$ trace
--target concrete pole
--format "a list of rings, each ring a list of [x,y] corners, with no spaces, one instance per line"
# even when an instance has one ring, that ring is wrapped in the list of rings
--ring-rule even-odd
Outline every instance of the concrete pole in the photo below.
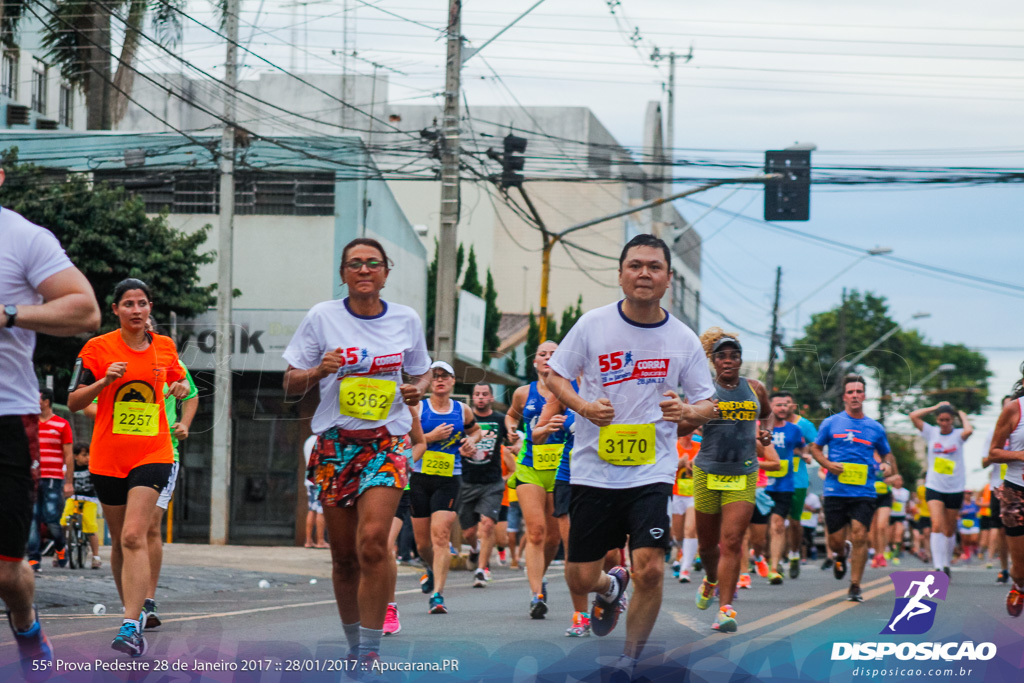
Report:
[[[675,123],[675,75],[676,53],[672,51],[669,56],[669,78],[667,92],[667,111],[665,153],[668,169],[663,195],[668,195],[671,191],[672,182],[671,178],[674,174],[674,147],[675,137],[674,133]]]
[[[461,32],[461,0],[449,0],[447,61],[442,141],[441,198],[440,232],[438,244],[438,266],[436,290],[434,355],[435,359],[452,362],[454,358],[454,341],[455,331],[457,228],[460,204],[459,169],[460,150],[459,107],[462,39]]]
[[[221,169],[219,201],[218,280],[217,328],[213,441],[213,450],[211,468],[210,545],[222,545],[228,542],[232,441],[232,388],[231,359],[233,343],[232,327],[233,259],[233,231],[235,186],[234,177],[234,127],[229,124],[236,119],[234,91],[237,85],[237,57],[239,0],[227,0],[225,28],[227,39],[225,73],[225,119],[229,122],[223,129],[221,148]]]
[[[781,285],[781,266],[777,266],[774,301],[768,364],[765,380],[765,387],[770,394],[774,390],[775,358],[780,341],[778,332],[779,310],[779,304]]]

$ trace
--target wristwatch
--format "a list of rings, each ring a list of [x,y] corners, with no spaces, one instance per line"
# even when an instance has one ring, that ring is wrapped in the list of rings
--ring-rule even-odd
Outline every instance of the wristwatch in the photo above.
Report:
[[[4,305],[4,312],[7,317],[7,319],[5,327],[10,328],[14,326],[18,312],[17,305]]]

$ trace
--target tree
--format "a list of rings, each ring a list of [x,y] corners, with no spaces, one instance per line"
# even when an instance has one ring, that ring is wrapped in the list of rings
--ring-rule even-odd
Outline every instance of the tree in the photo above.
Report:
[[[52,231],[64,247],[69,257],[88,279],[97,295],[103,316],[101,333],[116,329],[118,323],[111,309],[113,289],[117,282],[127,277],[138,277],[151,286],[155,303],[154,318],[163,323],[171,311],[182,316],[191,317],[204,311],[214,302],[214,285],[200,286],[199,266],[215,262],[215,252],[201,252],[211,225],[187,234],[169,227],[166,214],[148,218],[143,200],[127,193],[125,189],[104,184],[92,185],[89,179],[81,175],[70,175],[66,179],[56,178],[41,167],[17,163],[17,152],[16,148],[2,152],[2,164],[7,176],[1,192],[3,206]],[[59,401],[65,401],[67,381],[83,340],[39,335],[34,362],[40,375],[53,375]]]
[[[552,337],[556,342],[560,343],[583,314],[582,307],[582,295],[580,295],[575,306],[569,305],[563,312],[561,318],[561,324],[556,337],[553,331]]]
[[[52,9],[44,9],[39,15],[44,21],[43,46],[48,49],[47,58],[59,66],[63,79],[86,90],[87,129],[109,130],[123,119],[126,112],[136,73],[135,59],[142,40],[147,16],[151,17],[153,42],[165,46],[173,46],[179,42],[181,35],[180,10],[184,9],[186,0],[121,0],[104,3],[93,0],[56,0]],[[114,33],[123,36],[119,52],[111,39]],[[112,73],[111,59],[116,59],[117,69]]]
[[[910,490],[914,490],[917,481],[923,474],[923,469],[914,449],[914,437],[907,437],[896,434],[889,434],[888,439],[899,471],[904,481],[904,486]]]
[[[482,297],[484,293],[484,289],[479,280],[479,276],[478,267],[475,255],[474,247],[471,245],[466,266],[466,271],[463,280],[461,288],[462,289],[475,295]],[[461,244],[460,246],[460,254],[461,252]]]
[[[529,315],[527,338],[524,352],[525,360],[526,377],[529,382],[536,381],[538,378],[536,370],[533,365],[532,359],[540,343],[540,330],[538,321],[531,308]],[[548,316],[548,334],[551,339],[557,338],[557,325],[553,317]]]
[[[501,342],[499,332],[501,317],[501,312],[497,306],[497,293],[489,267],[486,276],[486,285],[484,289],[484,296],[486,307],[485,312],[484,335],[484,361],[489,364],[493,356],[497,352]]]
[[[820,419],[841,406],[836,389],[849,361],[898,325],[889,315],[886,300],[869,292],[863,293],[854,290],[843,304],[825,312],[813,314],[803,336],[784,348],[785,358],[776,374],[776,385],[793,393],[800,404],[809,404],[812,416]],[[965,386],[975,390],[989,376],[984,357],[962,348],[945,350],[929,345],[917,331],[901,329],[858,362],[861,372],[877,381],[882,419],[895,409],[908,413],[911,399],[904,401],[905,393],[942,362],[938,359],[945,357],[962,359],[963,373],[956,375],[961,386],[950,390],[960,392]],[[987,394],[978,393],[972,407],[979,409],[987,405]]]
[[[435,337],[437,284],[438,258],[438,242],[435,237],[434,246],[434,257],[428,266],[427,281],[427,295],[426,310],[425,333],[428,346],[433,346]]]

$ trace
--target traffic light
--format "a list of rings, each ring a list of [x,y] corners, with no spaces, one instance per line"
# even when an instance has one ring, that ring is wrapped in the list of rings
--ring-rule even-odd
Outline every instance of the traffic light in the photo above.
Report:
[[[764,191],[764,221],[809,221],[810,182],[811,170],[811,152],[807,150],[780,150],[778,151],[766,151],[765,166],[765,174],[779,174],[783,176],[781,180],[766,181]]]
[[[502,159],[502,174],[501,183],[502,187],[521,187],[525,177],[519,172],[524,169],[525,159],[522,155],[525,151],[528,142],[525,138],[509,134],[503,139],[504,153]]]

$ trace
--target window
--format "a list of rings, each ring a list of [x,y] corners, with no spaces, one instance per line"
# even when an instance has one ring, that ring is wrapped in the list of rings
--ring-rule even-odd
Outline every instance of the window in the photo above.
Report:
[[[266,215],[329,216],[335,213],[335,178],[332,172],[308,173],[240,172],[235,175],[235,215]],[[130,191],[142,197],[148,213],[156,213],[167,207],[171,213],[186,214],[209,214],[219,212],[219,174],[215,171],[178,171],[174,172],[117,170],[95,172],[96,180],[124,186]]]
[[[47,106],[47,66],[42,62],[36,60],[33,67],[31,105],[32,110],[45,115]]]
[[[17,81],[18,61],[16,52],[11,51],[4,51],[0,68],[0,94],[11,99],[17,99]]]
[[[58,124],[69,128],[73,126],[73,92],[71,86],[67,84],[61,84],[60,91],[60,96],[58,118]]]

